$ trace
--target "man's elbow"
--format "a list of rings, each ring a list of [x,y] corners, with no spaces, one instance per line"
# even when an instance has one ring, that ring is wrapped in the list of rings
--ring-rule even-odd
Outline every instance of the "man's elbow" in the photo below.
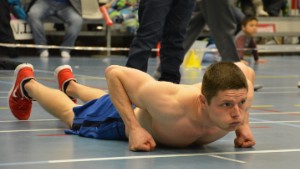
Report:
[[[116,65],[112,65],[108,66],[105,70],[105,77],[108,78],[114,75],[112,74],[115,74],[116,70],[119,70],[120,68],[120,66]]]

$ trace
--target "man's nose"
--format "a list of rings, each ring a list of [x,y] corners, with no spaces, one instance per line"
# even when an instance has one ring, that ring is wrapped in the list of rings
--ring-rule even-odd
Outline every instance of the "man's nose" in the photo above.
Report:
[[[235,105],[232,110],[231,115],[232,118],[236,118],[235,119],[240,117],[241,113],[241,111],[238,105]]]

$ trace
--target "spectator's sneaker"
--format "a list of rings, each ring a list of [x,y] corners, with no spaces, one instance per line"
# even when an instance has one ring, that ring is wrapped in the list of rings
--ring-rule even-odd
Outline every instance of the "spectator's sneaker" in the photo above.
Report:
[[[255,84],[254,87],[254,91],[257,91],[263,88],[263,86],[259,84]]]
[[[43,50],[40,54],[40,58],[48,58],[49,57],[49,53],[48,50]]]
[[[69,52],[67,51],[62,51],[61,53],[61,57],[67,59],[69,59],[71,56]]]
[[[14,72],[15,78],[16,78],[13,86],[10,91],[8,96],[9,100],[9,106],[12,113],[17,119],[22,120],[26,120],[30,117],[32,106],[32,101],[30,97],[28,95],[24,88],[24,84],[29,81],[29,80],[34,78],[33,66],[32,65],[27,63],[24,63],[17,66]]]
[[[60,90],[66,94],[66,89],[68,85],[71,80],[76,81],[76,80],[73,74],[72,69],[69,65],[63,65],[58,67],[57,67],[54,72],[55,75],[58,82],[59,87],[59,91]],[[75,103],[77,103],[77,101],[76,99],[69,96],[71,100]]]

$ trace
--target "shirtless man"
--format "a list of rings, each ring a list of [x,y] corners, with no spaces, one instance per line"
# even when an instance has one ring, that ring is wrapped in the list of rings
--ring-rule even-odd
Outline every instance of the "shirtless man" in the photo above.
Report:
[[[231,131],[235,131],[237,136],[234,141],[235,147],[251,147],[256,144],[248,124],[248,112],[253,96],[253,88],[254,74],[252,70],[243,64],[239,63],[220,62],[212,65],[206,70],[202,84],[187,85],[156,81],[150,75],[135,69],[114,65],[108,67],[105,73],[108,85],[109,95],[98,89],[87,87],[77,83],[70,66],[65,65],[59,67],[55,70],[60,90],[51,89],[34,80],[33,66],[29,64],[21,64],[15,69],[16,80],[9,95],[10,109],[16,118],[25,120],[30,117],[32,100],[36,100],[47,111],[67,124],[71,128],[66,133],[101,139],[109,139],[128,140],[130,151],[152,151],[157,144],[180,148],[192,145],[204,145],[215,141],[221,138]],[[86,103],[82,106],[75,105],[77,98]]]

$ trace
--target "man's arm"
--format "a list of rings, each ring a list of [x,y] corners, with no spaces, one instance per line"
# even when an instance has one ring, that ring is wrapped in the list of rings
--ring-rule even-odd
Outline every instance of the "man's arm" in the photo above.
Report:
[[[246,110],[245,115],[244,122],[236,131],[236,138],[234,141],[236,147],[251,147],[255,145],[254,137],[253,136],[249,126],[249,110],[252,104],[252,101],[254,97],[254,87],[253,87],[255,79],[255,72],[248,66],[240,62],[235,62],[235,63],[242,71],[246,77],[248,84],[248,94],[246,104]]]
[[[145,106],[139,97],[140,92],[145,85],[150,82],[155,80],[152,77],[145,73],[138,70],[124,67],[120,66],[113,65],[108,67],[105,72],[106,77],[108,86],[109,93],[112,101],[114,105],[119,112],[125,124],[128,137],[129,141],[129,149],[133,151],[150,151],[154,149],[156,145],[155,141],[149,133],[141,127],[135,116],[134,112],[132,108],[132,104],[134,104],[138,107],[143,109]]]
[[[252,82],[248,80],[248,94],[246,104],[247,108],[246,109],[244,121],[242,125],[235,131],[236,133],[236,138],[234,141],[235,146],[238,147],[243,148],[247,148],[251,147],[255,145],[255,141],[252,133],[250,129],[249,122],[249,110],[252,104],[252,102],[254,94],[253,86]]]

